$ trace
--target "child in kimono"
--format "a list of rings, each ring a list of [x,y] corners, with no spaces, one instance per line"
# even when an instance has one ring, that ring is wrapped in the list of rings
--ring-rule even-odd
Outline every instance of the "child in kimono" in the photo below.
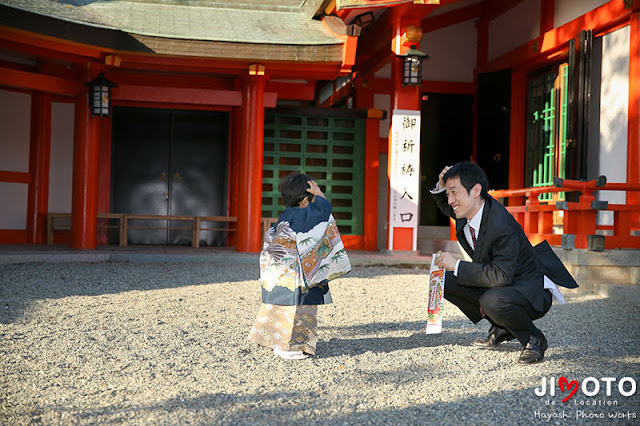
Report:
[[[303,174],[294,174],[286,177],[281,184],[281,194],[286,208],[274,226],[266,232],[264,245],[260,258],[260,278],[262,294],[262,303],[254,325],[251,329],[249,339],[261,345],[273,348],[275,355],[287,359],[303,359],[315,354],[317,338],[317,305],[332,303],[328,281],[350,272],[350,265],[334,219],[331,214],[332,206],[318,185],[310,176]]]

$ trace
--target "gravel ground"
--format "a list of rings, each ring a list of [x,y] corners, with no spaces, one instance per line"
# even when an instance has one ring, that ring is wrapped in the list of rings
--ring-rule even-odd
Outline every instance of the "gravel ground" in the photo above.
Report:
[[[257,265],[113,263],[20,264],[0,266],[0,424],[84,424],[107,423],[146,424],[456,424],[640,424],[640,311],[636,304],[599,298],[590,293],[565,291],[567,305],[554,306],[547,316],[537,322],[551,343],[544,363],[525,367],[515,364],[521,347],[516,343],[507,343],[495,350],[479,350],[468,345],[475,338],[484,337],[489,323],[472,324],[452,305],[446,302],[442,335],[425,335],[427,270],[386,267],[361,267],[331,284],[335,304],[319,307],[319,340],[316,357],[297,361],[277,359],[270,351],[247,340],[247,334],[260,304]],[[570,393],[554,386],[555,395],[536,396],[535,389],[549,377],[566,377],[577,393],[565,402],[561,401]],[[637,382],[636,392],[630,396],[620,394],[619,381],[627,394]],[[615,378],[608,397],[606,393],[606,377]],[[588,396],[594,389],[594,381],[602,386],[598,394]]]

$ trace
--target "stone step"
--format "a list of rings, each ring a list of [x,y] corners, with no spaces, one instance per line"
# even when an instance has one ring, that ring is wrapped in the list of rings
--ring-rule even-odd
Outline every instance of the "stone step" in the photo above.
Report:
[[[603,283],[607,283],[615,285],[640,285],[640,250],[607,250],[600,252],[585,250],[568,250],[554,247],[554,251],[559,257],[580,286],[585,290],[595,291],[595,285]]]
[[[439,251],[448,252],[458,256],[462,256],[462,249],[457,241],[434,239],[420,239],[417,244],[418,246],[418,250],[421,255],[431,255]]]
[[[418,239],[440,239],[445,240],[449,239],[450,233],[450,228],[447,226],[419,226],[418,233]]]
[[[624,300],[635,304],[640,305],[640,285],[630,284],[600,283],[594,284],[594,292],[600,296],[606,298],[610,298],[620,300]]]
[[[418,232],[417,247],[420,254],[429,256],[439,251],[443,251],[449,252],[460,258],[463,257],[462,251],[463,251],[457,241],[449,239],[450,233],[450,228],[447,226],[420,226]]]

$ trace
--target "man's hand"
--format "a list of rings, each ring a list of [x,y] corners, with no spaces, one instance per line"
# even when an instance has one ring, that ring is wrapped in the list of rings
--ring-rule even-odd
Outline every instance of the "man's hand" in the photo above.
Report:
[[[444,176],[446,173],[451,167],[452,166],[445,166],[444,168],[439,175],[439,189],[444,189],[445,187]]]
[[[450,271],[454,271],[457,260],[454,256],[447,252],[444,252],[436,254],[436,258],[435,263],[440,269],[445,269]]]

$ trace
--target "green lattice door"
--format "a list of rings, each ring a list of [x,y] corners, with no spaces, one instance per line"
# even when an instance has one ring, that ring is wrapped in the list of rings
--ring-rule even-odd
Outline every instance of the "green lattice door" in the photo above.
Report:
[[[527,124],[526,143],[527,149],[525,177],[526,179],[525,186],[529,187],[552,186],[554,176],[565,178],[566,160],[567,99],[568,87],[568,66],[564,64],[557,68],[529,80],[527,104]],[[552,201],[552,194],[540,194],[540,200]],[[556,195],[556,199],[564,199],[564,193]]]
[[[324,190],[333,206],[333,213],[342,234],[362,235],[363,225],[364,147],[365,119],[360,117],[310,115],[276,112],[266,112],[265,120],[262,217],[277,217],[284,210],[279,189],[279,183],[283,177],[294,172],[306,173],[315,179]]]

